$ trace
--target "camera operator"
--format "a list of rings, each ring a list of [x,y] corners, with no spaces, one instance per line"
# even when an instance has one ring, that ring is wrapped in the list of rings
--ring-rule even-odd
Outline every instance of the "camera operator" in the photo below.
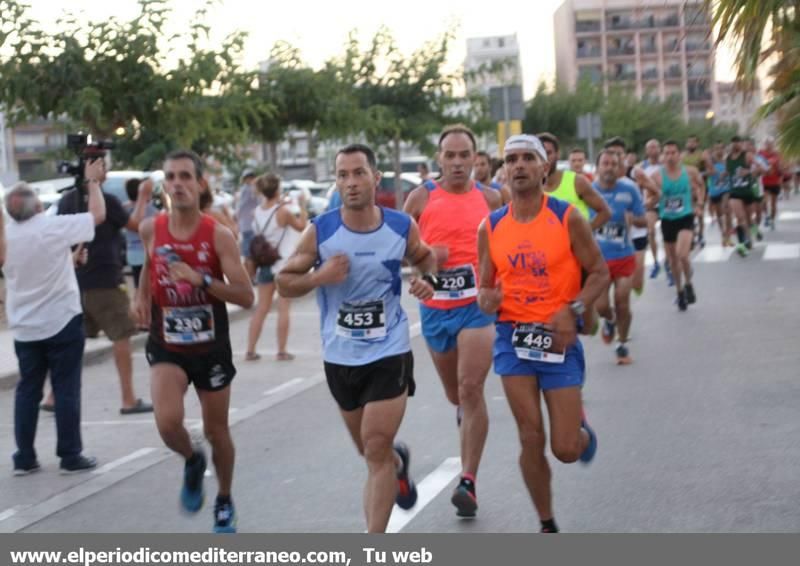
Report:
[[[17,450],[13,457],[15,475],[27,475],[40,469],[34,445],[38,416],[38,404],[41,400],[44,381],[49,370],[54,393],[57,434],[56,454],[61,458],[61,473],[75,473],[95,468],[96,459],[82,455],[80,427],[80,400],[82,359],[85,340],[80,295],[70,247],[93,238],[96,226],[106,218],[106,208],[98,181],[103,171],[101,160],[87,163],[86,170],[89,199],[87,213],[70,216],[49,216],[42,213],[43,207],[34,190],[24,183],[19,183],[6,195],[5,202],[10,219],[6,228],[6,242],[0,258],[5,255],[4,269],[7,288],[7,319],[13,334],[20,375],[16,390],[14,419]]]
[[[115,196],[102,192],[106,210],[105,220],[96,227],[94,239],[87,244],[88,256],[86,263],[77,267],[77,278],[80,287],[86,335],[93,339],[102,330],[113,343],[113,355],[120,381],[122,402],[120,413],[125,415],[152,411],[152,405],[135,396],[133,385],[133,364],[130,337],[136,333],[136,327],[130,316],[130,301],[124,281],[122,257],[123,227],[137,232],[151,197],[153,187],[151,183],[143,183],[139,188],[135,205],[131,213],[126,212],[119,200]],[[58,215],[78,214],[83,208],[84,191],[78,187],[64,193],[58,205]],[[105,161],[101,160],[102,167],[96,178],[102,185],[106,177]]]

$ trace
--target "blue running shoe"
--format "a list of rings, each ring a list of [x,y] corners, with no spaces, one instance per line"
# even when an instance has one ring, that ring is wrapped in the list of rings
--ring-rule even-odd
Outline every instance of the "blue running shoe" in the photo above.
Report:
[[[184,472],[184,481],[180,496],[181,505],[186,512],[193,513],[197,512],[202,508],[204,501],[203,480],[207,465],[205,455],[201,448],[197,448],[192,457],[186,461]]]
[[[401,461],[401,465],[397,468],[398,492],[396,499],[396,504],[401,508],[405,510],[411,509],[416,503],[418,495],[416,487],[413,481],[410,477],[409,469],[410,463],[410,450],[406,444],[399,442],[395,444],[394,449]]]
[[[475,517],[478,506],[475,491],[474,477],[464,475],[461,479],[458,486],[455,489],[451,498],[451,502],[457,509],[456,513],[458,517],[470,518]]]
[[[222,501],[217,499],[214,510],[214,522],[213,533],[237,533],[237,527],[236,529],[237,519],[235,509],[232,500]]]
[[[655,279],[658,275],[660,272],[661,268],[660,264],[661,263],[655,262],[652,268],[649,276],[651,279]]]
[[[673,276],[668,264],[665,264],[665,271],[667,278],[669,288],[670,287],[674,286],[675,284]]]
[[[587,464],[591,462],[595,456],[597,448],[597,437],[593,429],[588,424],[584,415],[582,420],[581,427],[586,430],[589,436],[589,443],[584,451],[579,458],[582,463]]]
[[[615,334],[615,322],[611,322],[605,319],[603,322],[602,334],[601,335],[602,339],[605,344],[612,344]]]

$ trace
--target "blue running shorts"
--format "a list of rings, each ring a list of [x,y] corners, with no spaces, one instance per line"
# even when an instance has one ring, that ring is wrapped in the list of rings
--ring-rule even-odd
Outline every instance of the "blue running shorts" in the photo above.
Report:
[[[440,353],[448,352],[456,347],[458,333],[464,329],[485,327],[494,323],[496,315],[488,315],[482,312],[477,305],[477,301],[472,303],[452,309],[436,309],[420,304],[422,333],[429,347],[434,351]]]

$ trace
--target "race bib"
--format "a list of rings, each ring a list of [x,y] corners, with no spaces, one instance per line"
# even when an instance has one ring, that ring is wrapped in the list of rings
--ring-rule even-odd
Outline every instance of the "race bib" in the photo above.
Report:
[[[386,336],[385,307],[383,299],[350,303],[346,302],[342,303],[338,312],[336,334],[351,339],[366,339],[381,338]]]
[[[739,175],[733,177],[732,182],[732,188],[737,189],[749,189],[751,185],[751,180],[749,176],[737,176]]]
[[[186,345],[202,343],[213,341],[215,337],[214,326],[214,317],[211,304],[187,307],[164,307],[163,312],[163,329],[165,342],[169,344],[181,344]]]
[[[614,223],[608,222],[599,229],[599,235],[602,239],[616,243],[624,244],[626,232],[626,224]]]
[[[549,363],[563,363],[565,356],[564,350],[559,351],[554,349],[555,340],[551,330],[541,324],[532,323],[534,324],[520,324],[516,326],[512,338],[512,344],[519,359],[538,361]]]
[[[665,212],[673,213],[677,213],[683,211],[684,207],[684,201],[682,197],[670,197],[665,200],[665,204],[664,208]]]
[[[455,300],[464,298],[475,297],[478,293],[476,283],[476,277],[473,265],[465,265],[439,271],[436,276],[437,280],[434,289],[433,299],[440,300]]]

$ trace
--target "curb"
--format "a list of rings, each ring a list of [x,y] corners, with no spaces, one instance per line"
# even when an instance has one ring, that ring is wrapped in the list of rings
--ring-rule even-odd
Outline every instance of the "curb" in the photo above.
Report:
[[[95,339],[87,339],[83,359],[83,367],[100,363],[111,356],[112,348],[112,344],[106,337]],[[14,369],[10,371],[6,370],[0,370],[0,390],[6,390],[13,389],[18,381],[19,373],[15,364]],[[243,309],[237,306],[233,306],[228,310],[229,321],[232,322],[245,318],[250,314],[252,309]],[[148,332],[142,332],[130,337],[132,351],[143,347],[148,339]]]

